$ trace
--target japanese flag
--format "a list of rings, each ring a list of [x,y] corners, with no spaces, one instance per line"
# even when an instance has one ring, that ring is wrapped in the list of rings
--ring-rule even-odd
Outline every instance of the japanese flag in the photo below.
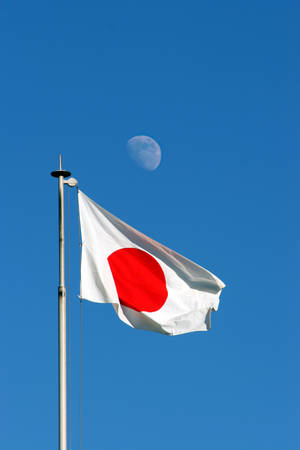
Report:
[[[149,330],[170,335],[175,335],[195,331],[207,331],[210,327],[210,311],[218,309],[219,301],[219,296],[224,285],[215,275],[170,249],[144,235],[108,212],[85,195],[79,190],[79,207],[82,241],[81,278],[81,298],[95,302],[112,304],[120,319],[131,327]]]

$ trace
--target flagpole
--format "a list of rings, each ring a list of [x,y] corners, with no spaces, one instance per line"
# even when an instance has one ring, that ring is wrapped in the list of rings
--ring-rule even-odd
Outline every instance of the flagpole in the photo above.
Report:
[[[68,171],[62,170],[62,166],[61,155],[59,155],[59,170],[51,172],[52,177],[58,178],[59,215],[59,276],[58,299],[58,323],[59,335],[58,339],[59,367],[59,450],[67,450],[67,369],[66,334],[66,299],[65,276],[65,257],[64,234],[64,178],[68,177],[72,174]]]

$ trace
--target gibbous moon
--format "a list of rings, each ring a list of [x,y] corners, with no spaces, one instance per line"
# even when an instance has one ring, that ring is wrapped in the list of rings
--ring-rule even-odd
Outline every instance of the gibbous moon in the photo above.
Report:
[[[158,167],[161,161],[161,150],[159,145],[155,140],[148,136],[136,136],[127,141],[127,149],[130,156],[138,165],[146,170],[153,171]]]

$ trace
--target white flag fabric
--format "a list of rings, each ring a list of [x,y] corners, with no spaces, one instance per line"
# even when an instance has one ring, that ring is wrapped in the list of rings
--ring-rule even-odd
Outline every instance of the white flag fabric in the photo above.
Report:
[[[79,207],[82,241],[81,272],[81,298],[95,302],[112,304],[120,319],[131,327],[159,332],[164,334],[175,335],[195,331],[207,331],[210,327],[210,311],[218,309],[219,301],[219,296],[224,285],[216,276],[193,262],[144,235],[108,212],[85,195],[79,190]]]

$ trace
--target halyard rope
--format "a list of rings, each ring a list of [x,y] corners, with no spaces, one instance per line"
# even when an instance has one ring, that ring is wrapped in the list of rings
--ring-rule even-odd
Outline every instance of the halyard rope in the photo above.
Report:
[[[80,299],[80,450],[82,450],[82,334],[83,314],[83,310],[82,312],[83,307],[83,303],[81,297]]]
[[[79,419],[80,423],[79,430],[79,449],[82,450],[82,346],[83,324],[83,304],[81,296],[81,291],[80,294],[80,371],[79,376],[80,380],[79,401]],[[81,250],[82,246],[81,235],[80,225],[79,206],[79,191],[77,186],[78,213],[78,233],[79,253],[79,257],[81,261]]]
[[[68,289],[67,293],[68,315],[68,387],[69,409],[69,450],[71,450],[71,316],[70,293],[70,260],[71,232],[70,208],[70,187],[68,190],[68,203],[67,207],[68,211],[68,219],[67,223],[68,231]]]

